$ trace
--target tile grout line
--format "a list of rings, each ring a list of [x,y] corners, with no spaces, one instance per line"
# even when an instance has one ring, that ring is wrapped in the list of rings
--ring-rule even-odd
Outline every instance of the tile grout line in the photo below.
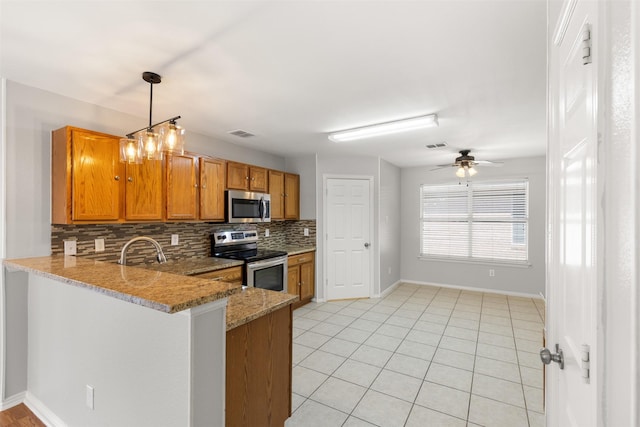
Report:
[[[447,322],[443,324],[434,322],[433,319],[423,319],[422,317],[426,314],[429,307],[433,307],[439,297],[445,297],[449,296],[443,294],[443,288],[437,287],[436,293],[429,293],[427,298],[421,297],[422,302],[418,303],[411,303],[418,292],[419,287],[412,287],[410,292],[404,292],[397,298],[393,298],[394,305],[387,305],[378,303],[374,304],[370,304],[364,309],[361,304],[357,309],[362,312],[347,324],[345,325],[331,324],[341,327],[335,335],[327,335],[311,330],[321,324],[330,324],[327,319],[352,305],[353,303],[343,306],[337,311],[325,311],[317,308],[304,313],[307,314],[316,310],[320,312],[330,313],[329,316],[322,320],[318,320],[311,318],[305,319],[317,321],[319,323],[305,330],[299,336],[308,331],[313,332],[319,335],[323,335],[329,339],[337,338],[337,335],[345,329],[350,327],[368,334],[362,342],[357,342],[345,340],[358,345],[345,359],[341,364],[328,375],[315,369],[302,366],[306,369],[315,371],[328,376],[311,393],[308,397],[298,395],[303,399],[297,407],[296,411],[308,400],[336,411],[346,414],[345,424],[351,416],[357,419],[362,419],[352,414],[362,401],[365,395],[371,390],[386,396],[404,401],[411,405],[405,419],[405,424],[408,422],[415,405],[422,406],[417,404],[417,399],[426,381],[427,375],[431,368],[438,350],[446,348],[440,346],[445,336],[447,336],[465,341],[472,341],[467,339],[463,336],[461,339],[454,335],[446,335],[447,328],[451,326],[453,315],[457,308],[461,311],[472,313],[477,313],[473,310],[465,310],[461,305],[469,306],[469,308],[476,307],[472,304],[462,304],[461,298],[464,296],[464,292],[457,292],[455,302],[451,308],[447,307],[449,311],[447,318]],[[363,394],[353,407],[349,413],[343,411],[315,400],[310,396],[325,384],[329,377],[338,378],[333,375],[348,359],[377,367],[379,371],[365,389]],[[428,362],[427,368],[424,375],[419,378],[401,371],[396,371],[388,368],[390,359],[397,355],[402,355],[408,357],[415,357],[397,352],[397,349],[405,342],[411,342],[434,347],[434,351],[433,355]],[[383,366],[374,365],[351,358],[351,356],[364,346],[370,346],[366,342],[373,336],[377,334],[390,338],[400,339],[397,335],[392,335],[380,334],[379,330],[385,325],[406,329],[408,331],[403,337],[398,344],[394,346],[394,350],[390,351],[389,347],[379,346],[371,346],[376,349],[389,352],[390,354]],[[372,387],[384,370],[401,375],[408,375],[409,377],[419,379],[421,383],[412,401],[407,401],[396,396],[375,390]],[[416,341],[406,336],[413,331],[423,332],[431,334],[436,334],[432,329],[416,329],[416,325],[422,321],[428,324],[441,326],[442,330],[436,345],[426,344],[422,341]],[[469,397],[473,394],[471,390],[473,389],[473,377],[475,373],[478,354],[479,339],[482,320],[486,300],[486,296],[483,292],[480,304],[480,309],[478,327],[473,329],[469,328],[468,325],[455,327],[467,330],[475,330],[475,350],[473,363],[471,389],[469,392]],[[515,348],[518,371],[520,374],[520,383],[522,390],[525,406],[524,408],[491,398],[487,399],[518,408],[524,409],[529,423],[529,410],[527,406],[522,379],[520,360],[517,344]],[[351,325],[358,320],[364,320],[380,323],[374,330],[359,329]],[[506,301],[513,342],[515,342],[515,327],[512,316],[515,309],[507,297]],[[386,316],[385,320],[381,322],[362,318],[368,313],[378,313]],[[403,315],[398,316],[398,312],[404,310],[419,312],[417,317],[412,316],[404,317]],[[381,307],[384,306],[395,308],[389,313],[371,311],[377,306]],[[395,315],[403,319],[407,319],[405,323],[396,324],[387,322]],[[320,350],[323,344],[316,348],[308,347],[312,351],[308,355],[301,359],[297,366],[304,362],[307,358],[317,351]],[[426,407],[428,409],[454,418],[461,419],[450,413]],[[416,305],[420,305],[421,310],[415,310],[415,307],[402,307],[409,303]],[[488,357],[489,359],[505,363],[513,364],[514,363]],[[468,354],[468,353],[450,349],[445,349],[455,353]],[[513,382],[504,378],[487,375],[497,379]],[[467,423],[470,412],[470,400],[467,410]],[[459,319],[471,320],[466,315]],[[500,345],[488,344],[496,347],[507,348]],[[362,387],[361,385],[340,379],[341,380]],[[533,300],[529,300],[536,308],[539,311]],[[345,357],[334,353],[327,352],[332,355]],[[451,388],[450,386],[434,383],[441,386]],[[436,315],[443,315],[436,313],[429,313]],[[407,327],[408,322],[412,325]],[[526,341],[531,341],[524,338],[522,339]],[[523,310],[525,315],[527,310]],[[521,320],[528,321],[526,318]],[[304,347],[304,344],[298,344]],[[452,390],[458,390],[456,387]],[[444,366],[455,367],[449,365]],[[464,368],[457,368],[465,370]],[[522,351],[529,353],[525,350]]]
[[[515,351],[518,368],[518,371],[520,376],[522,396],[524,404],[525,413],[527,421],[527,426],[531,427],[531,425],[527,403],[526,395],[524,389],[524,382],[521,369],[520,362],[520,357],[517,348],[517,344],[515,341],[516,336],[513,324],[513,320],[512,316],[511,305],[509,300],[507,297],[507,303],[509,310],[511,327],[514,338],[514,343],[516,347],[516,351]]]

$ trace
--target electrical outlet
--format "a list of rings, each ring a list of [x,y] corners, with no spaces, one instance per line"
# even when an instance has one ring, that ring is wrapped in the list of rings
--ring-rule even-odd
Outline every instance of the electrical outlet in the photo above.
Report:
[[[493,269],[489,269],[489,276],[491,277],[495,277],[495,270]]]
[[[76,247],[77,241],[75,240],[65,240],[64,243],[64,254],[67,255],[76,255],[77,251],[77,245]]]
[[[308,228],[304,228],[303,231],[303,235],[305,236],[309,236],[309,230]]]
[[[93,410],[94,408],[94,389],[91,385],[86,385],[86,405],[89,409]]]
[[[104,239],[95,239],[95,252],[104,252],[105,250],[105,243]]]
[[[174,246],[178,245],[179,243],[179,235],[177,234],[172,234],[171,237],[171,245]]]
[[[390,267],[388,267],[388,274],[390,275],[392,272],[392,268]]]
[[[270,231],[269,229],[265,229],[264,235],[265,237],[269,237],[270,235]]]

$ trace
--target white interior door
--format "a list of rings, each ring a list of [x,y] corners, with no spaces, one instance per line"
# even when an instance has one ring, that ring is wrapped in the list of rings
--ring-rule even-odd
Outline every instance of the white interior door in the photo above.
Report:
[[[547,368],[547,426],[586,427],[597,426],[596,356],[597,352],[597,287],[598,283],[597,234],[598,219],[597,212],[597,133],[596,64],[584,59],[590,44],[588,37],[594,38],[595,2],[578,1],[572,14],[568,5],[576,2],[566,2],[564,20],[557,26],[555,42],[550,51],[550,139],[548,156],[549,168],[549,236],[550,240],[547,321],[547,346],[553,354],[557,343],[564,356],[564,369],[557,363],[551,363]]]
[[[371,261],[373,250],[371,239],[371,232],[372,228],[371,219],[370,181],[366,179],[343,179],[331,178],[326,180],[327,226],[327,299],[331,300],[355,298],[365,298],[370,296],[371,280]]]

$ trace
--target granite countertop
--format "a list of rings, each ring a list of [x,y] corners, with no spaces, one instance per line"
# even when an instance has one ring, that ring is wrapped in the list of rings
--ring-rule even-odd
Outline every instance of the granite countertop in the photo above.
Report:
[[[162,264],[156,264],[158,263],[142,266],[146,269],[168,273],[190,276],[232,267],[244,265],[244,261],[212,257],[204,257],[200,258],[195,258],[172,261]]]
[[[228,300],[226,318],[228,331],[293,303],[298,300],[298,296],[285,293],[266,290],[258,288],[247,288],[241,292],[230,296]]]
[[[8,268],[29,272],[63,282],[73,286],[82,287],[125,301],[167,313],[177,312],[230,296],[241,291],[240,286],[222,282],[178,275],[165,272],[121,265],[72,256],[49,256],[45,257],[3,260],[3,264]]]
[[[316,249],[317,248],[313,247],[293,246],[286,246],[285,250],[288,254],[289,256],[296,255],[304,253],[311,252],[315,251]]]

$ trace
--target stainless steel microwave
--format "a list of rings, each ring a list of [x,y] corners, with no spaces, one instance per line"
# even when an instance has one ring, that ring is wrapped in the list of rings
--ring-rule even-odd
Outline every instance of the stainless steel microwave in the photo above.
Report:
[[[226,201],[227,213],[226,222],[231,223],[271,222],[270,201],[270,195],[265,193],[249,192],[233,190],[228,190]]]

